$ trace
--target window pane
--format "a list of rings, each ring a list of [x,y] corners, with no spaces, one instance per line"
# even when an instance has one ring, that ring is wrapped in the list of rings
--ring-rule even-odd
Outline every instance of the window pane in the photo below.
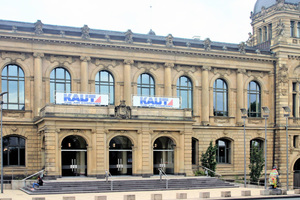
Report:
[[[65,79],[65,72],[64,74],[65,70],[62,68],[58,68],[54,69],[56,70],[56,79]]]
[[[18,76],[18,67],[15,65],[9,65],[9,69],[8,70],[9,76]]]
[[[100,72],[101,74],[101,81],[108,82],[108,73],[104,71]]]
[[[23,166],[25,166],[25,148],[21,148],[20,151],[20,163],[19,164]]]
[[[17,83],[19,82],[15,81],[9,81],[9,103],[18,103],[18,89],[17,85],[18,87]]]
[[[19,103],[25,103],[25,93],[24,95],[25,91],[24,83],[25,82],[21,81],[19,83]]]
[[[65,84],[56,84],[56,92],[64,92],[65,90]]]
[[[8,164],[13,165],[18,165],[18,149],[15,147],[10,147],[9,149],[10,153],[9,154],[9,161],[10,163]]]
[[[7,66],[3,68],[5,69],[2,70],[2,76],[7,76],[7,69],[8,67]]]

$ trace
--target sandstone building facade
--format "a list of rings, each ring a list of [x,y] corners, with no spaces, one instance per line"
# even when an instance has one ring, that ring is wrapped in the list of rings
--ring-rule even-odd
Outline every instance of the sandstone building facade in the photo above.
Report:
[[[68,176],[81,176],[104,177],[106,170],[115,175],[151,176],[158,173],[158,168],[162,167],[168,174],[182,174],[191,176],[199,164],[201,153],[205,151],[211,141],[218,145],[217,156],[217,172],[227,177],[244,176],[244,124],[241,109],[246,109],[245,129],[246,135],[246,161],[248,167],[251,145],[257,145],[263,148],[267,141],[267,170],[271,170],[273,165],[278,165],[282,184],[286,184],[286,118],[283,106],[288,106],[291,110],[288,120],[288,161],[290,186],[300,187],[298,180],[300,167],[300,117],[299,87],[300,81],[300,27],[300,5],[298,0],[258,0],[251,15],[253,31],[246,43],[232,44],[203,40],[175,38],[170,33],[167,37],[155,35],[152,30],[147,34],[137,34],[128,29],[126,33],[91,29],[86,25],[81,28],[47,25],[38,20],[36,23],[28,23],[0,20],[0,44],[1,92],[9,92],[3,95],[3,161],[5,175],[9,176],[13,173],[24,173],[31,174],[45,168],[47,178],[54,178]],[[270,111],[267,121],[267,130],[265,139],[265,120],[263,107],[268,107]],[[70,102],[60,103],[59,96]]]

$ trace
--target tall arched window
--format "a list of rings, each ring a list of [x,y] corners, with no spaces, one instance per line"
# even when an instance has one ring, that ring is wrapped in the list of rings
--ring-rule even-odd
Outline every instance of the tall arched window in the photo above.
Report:
[[[112,75],[112,74],[107,71],[100,71],[96,74],[95,81],[95,92],[98,94],[105,94],[109,95],[110,104],[114,105],[114,79]]]
[[[254,81],[251,81],[248,86],[248,116],[251,117],[261,117],[261,91],[260,87],[258,83]]]
[[[216,141],[217,147],[217,153],[216,157],[217,163],[231,164],[231,142],[229,140],[225,139],[220,139]]]
[[[12,136],[8,137],[4,137],[3,140],[3,165],[6,166],[25,166],[25,139],[15,136]]]
[[[217,79],[214,83],[213,88],[214,112],[214,116],[228,116],[228,92],[227,85],[225,81],[221,79]]]
[[[188,108],[192,109],[192,105],[193,93],[192,84],[191,80],[187,77],[186,76],[182,76],[178,79],[177,84],[177,96],[180,97],[181,97],[181,108]]]
[[[137,82],[137,92],[139,96],[154,96],[155,94],[155,83],[153,77],[151,75],[144,73],[139,76]]]
[[[264,142],[262,140],[258,139],[254,139],[250,141],[250,150],[252,151],[254,148],[255,147],[259,150],[263,149],[265,147],[263,146]]]
[[[3,102],[4,100],[3,109],[16,110],[25,110],[25,82],[24,73],[20,66],[10,64],[6,66],[5,66],[2,71],[2,92],[8,92],[8,94],[3,96]]]
[[[51,103],[55,103],[55,94],[56,92],[69,93],[71,92],[71,77],[68,71],[65,69],[61,67],[60,67],[53,69],[50,75],[50,101]]]

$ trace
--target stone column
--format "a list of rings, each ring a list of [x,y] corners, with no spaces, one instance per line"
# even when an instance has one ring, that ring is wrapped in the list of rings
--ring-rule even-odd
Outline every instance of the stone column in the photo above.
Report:
[[[56,136],[57,134],[55,130],[50,128],[49,128],[45,130],[45,168],[47,176],[48,177],[57,177],[58,175],[58,171],[57,167],[58,162],[57,151],[61,148],[57,148],[56,141]]]
[[[89,93],[88,84],[88,70],[89,62],[91,59],[90,57],[82,56],[80,57],[81,63],[81,69],[80,71],[81,75],[80,79],[81,77],[81,91],[79,92],[84,93]]]
[[[165,97],[172,97],[172,89],[171,74],[171,68],[175,67],[173,63],[165,63],[165,73],[164,80],[165,78],[164,83],[164,91],[165,89],[164,93]]]
[[[34,106],[34,116],[39,116],[39,112],[42,106],[42,97],[43,93],[42,80],[42,58],[45,56],[43,55],[45,54],[36,52],[36,53],[33,54],[34,58]]]
[[[244,108],[243,102],[244,102],[243,88],[244,82],[243,77],[243,73],[246,71],[242,69],[238,69],[237,72],[237,87],[236,104],[236,122],[238,125],[242,125],[243,123],[241,116],[241,108]]]
[[[208,125],[209,123],[209,86],[208,75],[208,71],[212,68],[208,66],[203,66],[202,71],[202,96],[201,94],[202,104],[201,108],[202,110],[202,117],[201,115],[202,121],[202,125]]]
[[[131,106],[131,65],[133,65],[134,61],[132,60],[124,60],[124,97],[125,103],[127,106]]]
[[[295,87],[296,95],[295,99],[297,99],[295,102],[295,116],[293,117],[299,118],[299,83],[296,83],[296,89]]]

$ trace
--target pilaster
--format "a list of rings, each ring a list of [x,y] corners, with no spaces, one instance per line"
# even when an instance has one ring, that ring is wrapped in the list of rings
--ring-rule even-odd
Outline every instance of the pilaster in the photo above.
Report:
[[[80,57],[81,63],[81,72],[80,70],[81,74],[81,93],[89,93],[88,86],[88,72],[89,74],[88,69],[89,63],[91,59],[90,57],[82,56]]]
[[[237,88],[237,93],[236,98],[237,96],[236,103],[237,101],[236,108],[236,122],[239,126],[240,125],[244,122],[242,122],[241,113],[240,109],[244,107],[243,104],[244,100],[243,89],[244,82],[243,78],[243,74],[247,71],[243,69],[238,69],[237,72],[237,84],[236,82]]]
[[[201,115],[202,121],[202,125],[208,125],[209,121],[209,86],[208,75],[208,71],[212,68],[208,66],[203,66],[202,71],[202,96],[201,94],[202,102],[202,108],[201,106],[202,112],[202,117]]]
[[[171,78],[171,68],[175,67],[174,66],[174,64],[172,63],[165,63],[165,81],[164,79],[165,83],[164,81],[165,86],[164,84],[165,94],[164,92],[165,97],[172,97],[172,93]]]
[[[131,65],[135,64],[133,60],[124,60],[124,97],[125,103],[127,106],[131,106]]]
[[[35,52],[33,55],[34,59],[34,106],[34,116],[39,116],[39,112],[42,107],[43,107],[42,102],[43,89],[42,84],[42,65],[44,54],[39,52]]]

